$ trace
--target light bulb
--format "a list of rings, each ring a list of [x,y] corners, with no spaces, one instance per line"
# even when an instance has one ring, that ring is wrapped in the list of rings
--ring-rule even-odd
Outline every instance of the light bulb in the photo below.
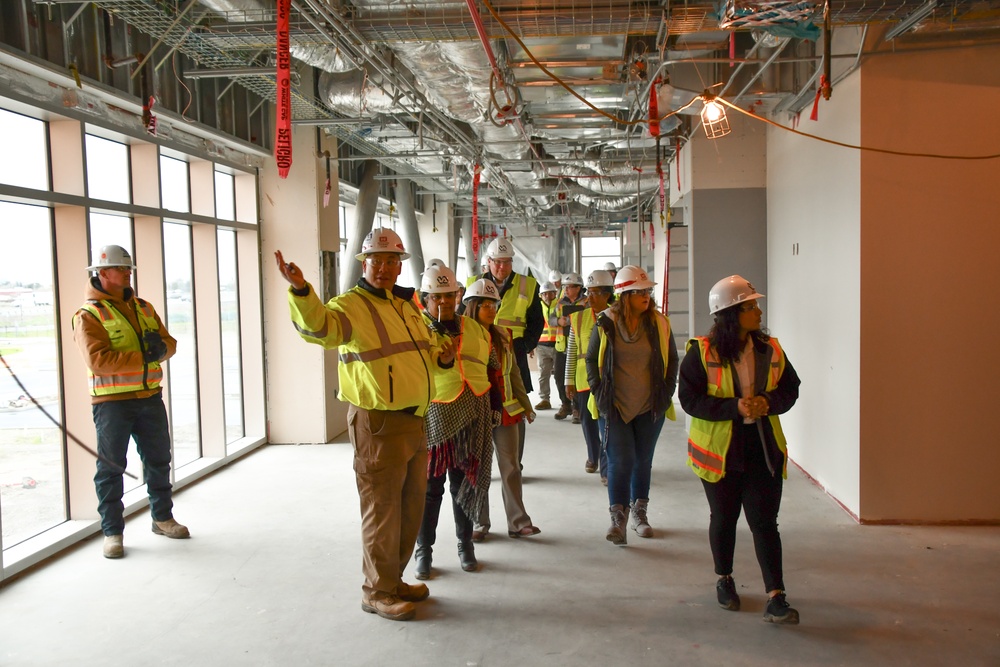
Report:
[[[720,105],[714,101],[710,101],[705,104],[703,112],[703,117],[706,122],[714,122],[720,118],[723,114],[723,111]]]

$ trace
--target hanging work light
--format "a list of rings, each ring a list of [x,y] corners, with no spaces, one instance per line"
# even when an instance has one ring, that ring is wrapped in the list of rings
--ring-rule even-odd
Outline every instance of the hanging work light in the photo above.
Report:
[[[725,108],[716,100],[714,95],[706,93],[702,95],[703,107],[701,114],[702,123],[706,133],[707,138],[712,139],[723,137],[731,132]]]

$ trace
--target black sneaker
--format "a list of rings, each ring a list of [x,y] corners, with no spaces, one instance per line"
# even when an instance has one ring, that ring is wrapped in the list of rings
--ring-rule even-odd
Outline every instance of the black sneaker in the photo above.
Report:
[[[727,575],[719,579],[716,586],[718,603],[722,608],[733,611],[739,611],[740,607],[740,598],[736,590],[735,583],[732,577]]]
[[[787,603],[785,594],[781,593],[770,598],[766,606],[763,619],[766,622],[778,624],[799,624],[799,613]]]

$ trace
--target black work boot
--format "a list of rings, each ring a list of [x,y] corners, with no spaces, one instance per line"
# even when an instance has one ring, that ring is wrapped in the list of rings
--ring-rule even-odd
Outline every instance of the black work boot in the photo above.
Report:
[[[415,578],[419,580],[426,580],[430,578],[430,574],[432,562],[432,547],[428,546],[418,546],[415,552]]]

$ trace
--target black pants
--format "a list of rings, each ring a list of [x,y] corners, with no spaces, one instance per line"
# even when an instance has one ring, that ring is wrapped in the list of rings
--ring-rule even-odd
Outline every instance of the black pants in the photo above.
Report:
[[[455,521],[455,532],[459,542],[467,543],[471,540],[473,529],[473,523],[455,500],[458,494],[465,474],[460,469],[454,468],[445,473],[428,479],[423,517],[417,539],[417,544],[420,548],[433,546],[436,540],[436,533],[441,505],[443,500],[446,476],[450,478],[450,490],[452,498],[452,508]]]
[[[716,575],[732,575],[737,525],[742,507],[753,536],[756,555],[762,574],[766,592],[784,589],[782,566],[782,546],[777,524],[783,485],[781,461],[775,462],[775,472],[773,477],[767,467],[755,425],[744,425],[744,472],[729,471],[720,481],[712,483],[702,480],[711,511],[709,534]]]

